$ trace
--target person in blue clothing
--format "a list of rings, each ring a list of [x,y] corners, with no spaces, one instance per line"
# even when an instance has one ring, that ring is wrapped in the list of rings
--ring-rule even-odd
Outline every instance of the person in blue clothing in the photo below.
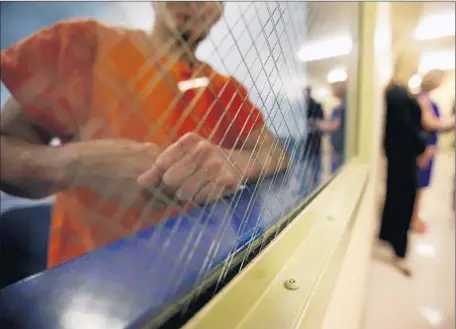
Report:
[[[345,161],[345,123],[346,101],[346,81],[340,81],[332,84],[333,96],[340,102],[338,106],[335,107],[331,115],[330,123],[332,123],[330,131],[330,142],[332,147],[331,160],[331,173],[336,172]]]
[[[345,120],[346,98],[346,81],[339,81],[331,84],[332,93],[339,103],[333,110],[329,120],[324,120],[323,114],[320,119],[315,121],[315,125],[320,132],[330,134],[331,154],[331,174],[336,172],[344,162],[345,158]]]
[[[412,221],[412,229],[417,233],[424,233],[427,229],[425,222],[419,217],[419,213],[423,190],[431,184],[431,180],[434,164],[435,155],[438,142],[438,133],[454,129],[455,123],[454,118],[447,120],[441,118],[439,107],[431,98],[429,93],[438,88],[442,84],[445,74],[443,70],[431,70],[424,75],[421,85],[421,90],[417,98],[422,112],[421,120],[424,128],[429,134],[428,145],[430,152],[427,153],[427,157],[423,158],[424,162],[418,173],[419,188],[417,194]]]

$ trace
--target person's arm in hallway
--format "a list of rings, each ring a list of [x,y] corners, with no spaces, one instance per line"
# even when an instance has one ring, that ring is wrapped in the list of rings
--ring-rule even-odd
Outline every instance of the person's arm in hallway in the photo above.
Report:
[[[419,155],[417,159],[417,164],[420,169],[425,169],[428,165],[431,160],[434,156],[436,152],[436,147],[433,145],[429,145],[425,148],[424,152]]]
[[[330,120],[325,120],[323,116],[320,120],[317,120],[316,124],[320,131],[327,133],[331,133],[339,128],[341,123],[340,118],[340,114],[339,116],[336,108],[331,116]]]
[[[454,117],[448,120],[444,120],[439,118],[435,116],[433,111],[431,102],[428,97],[422,95],[417,98],[421,109],[422,117],[422,124],[424,128],[428,131],[442,132],[451,131],[455,126],[455,121]]]

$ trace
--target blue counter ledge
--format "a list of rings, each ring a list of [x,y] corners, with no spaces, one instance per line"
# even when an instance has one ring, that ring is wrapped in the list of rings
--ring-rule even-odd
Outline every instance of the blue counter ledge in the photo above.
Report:
[[[45,329],[138,328],[151,321],[177,302],[189,294],[219,268],[227,258],[243,250],[247,244],[262,235],[264,231],[293,209],[312,189],[304,183],[310,181],[304,176],[309,174],[305,163],[295,166],[285,174],[280,174],[266,179],[259,184],[248,186],[230,198],[226,198],[214,204],[194,209],[184,215],[174,217],[160,224],[142,231],[49,270],[11,285],[0,291],[0,329]]]

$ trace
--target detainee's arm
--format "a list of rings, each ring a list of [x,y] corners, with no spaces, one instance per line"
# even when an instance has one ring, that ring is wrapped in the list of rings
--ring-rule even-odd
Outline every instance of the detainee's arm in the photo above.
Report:
[[[247,137],[243,148],[239,150],[234,150],[231,157],[234,162],[241,170],[244,175],[248,179],[256,179],[263,175],[267,175],[287,169],[290,164],[288,153],[278,139],[272,135],[265,125],[260,125],[253,129]]]
[[[225,89],[234,95],[229,97],[231,106],[227,106],[225,110],[232,111],[233,123],[229,133],[237,138],[236,150],[226,150],[226,154],[231,154],[231,159],[243,175],[246,180],[255,180],[263,176],[287,169],[290,163],[288,154],[286,150],[276,137],[274,137],[266,125],[261,112],[250,100],[247,89],[235,79],[231,78],[231,83],[225,85]]]
[[[61,109],[56,109],[55,102],[55,96],[59,87],[63,90],[67,87],[59,68],[78,69],[87,65],[90,60],[88,57],[77,61],[70,52],[67,41],[73,42],[75,47],[81,48],[81,42],[76,42],[90,36],[87,27],[94,24],[90,20],[80,22],[62,22],[33,34],[1,52],[1,79],[12,95],[3,106],[0,116],[1,169],[0,186],[3,191],[13,195],[29,198],[42,198],[65,188],[62,179],[62,167],[66,166],[64,158],[59,155],[60,149],[48,146],[50,141],[53,137],[69,140],[76,131],[68,122],[68,113]]]
[[[166,207],[169,200],[155,184],[159,183],[160,177],[146,186],[138,185],[137,180],[140,175],[154,167],[161,150],[152,144],[126,140],[95,140],[70,142],[61,147],[55,148],[47,145],[52,137],[70,139],[79,133],[79,124],[73,119],[81,111],[88,110],[89,105],[73,107],[71,103],[62,105],[73,90],[73,81],[67,81],[68,72],[61,72],[62,68],[75,70],[89,80],[95,55],[97,34],[92,33],[99,27],[95,21],[63,22],[33,35],[1,53],[2,80],[15,98],[9,101],[1,115],[2,123],[0,134],[2,151],[1,158],[1,189],[10,194],[30,198],[40,198],[73,187],[88,188],[127,207],[148,205],[158,209]],[[285,150],[262,124],[254,127],[247,136],[243,149],[233,152],[231,160],[243,171],[245,178],[252,179],[286,168],[288,160]],[[161,168],[164,176],[173,169],[171,164],[169,168]],[[113,182],[118,182],[117,188],[105,188]],[[179,190],[179,186],[173,186],[170,197]],[[202,151],[212,149],[206,142]],[[213,200],[203,195],[198,200]],[[83,99],[82,95],[71,95],[75,98]],[[229,174],[228,182],[234,181]],[[220,161],[211,161],[219,165]],[[189,140],[196,139],[190,136]]]
[[[170,192],[180,201],[191,200],[197,203],[205,203],[214,201],[225,195],[234,193],[240,185],[248,181],[254,181],[265,175],[269,175],[287,168],[289,164],[288,156],[285,150],[279,142],[267,129],[260,111],[249,101],[247,90],[233,79],[227,80],[223,79],[225,96],[220,95],[218,108],[221,119],[224,115],[230,119],[230,124],[225,133],[225,137],[234,143],[230,148],[224,149],[194,132],[187,133],[162,151],[156,160],[155,166],[148,170],[138,178],[138,183],[145,187],[153,186],[161,181],[165,190]]]
[[[59,162],[63,159],[59,155],[59,149],[48,146],[52,136],[38,126],[34,124],[32,120],[23,110],[21,106],[14,98],[10,97],[4,105],[0,114],[0,138],[1,148],[0,165],[1,169],[0,182],[0,186],[1,190],[9,194],[20,197],[36,199],[45,197],[59,191],[65,186],[60,186],[61,174],[61,168],[65,165]]]
[[[96,51],[97,29],[101,28],[97,22],[90,20],[62,22],[38,32],[1,52],[1,79],[13,96],[5,105],[1,115],[0,141],[2,150],[0,159],[1,163],[0,186],[3,191],[13,195],[29,198],[41,198],[72,187],[81,188],[88,188],[107,198],[127,207],[142,207],[149,204],[152,199],[157,201],[151,206],[162,209],[169,199],[156,194],[153,186],[146,190],[138,185],[136,180],[140,174],[153,166],[159,150],[155,145],[122,139],[108,140],[71,141],[60,147],[49,147],[50,138],[56,137],[67,141],[78,135],[81,124],[74,117],[87,117],[83,112],[89,110],[90,103],[81,103],[91,91],[83,88],[91,78],[92,68]],[[114,182],[118,183],[114,188],[106,187]],[[73,104],[74,99],[80,101]]]

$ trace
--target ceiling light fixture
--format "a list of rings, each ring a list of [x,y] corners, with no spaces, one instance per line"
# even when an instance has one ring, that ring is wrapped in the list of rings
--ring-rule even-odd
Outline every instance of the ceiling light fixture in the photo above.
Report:
[[[448,70],[455,69],[455,65],[456,55],[454,51],[445,51],[443,52],[438,52],[423,54],[420,61],[419,70],[420,73],[425,73],[433,69]]]
[[[327,96],[328,94],[328,90],[325,88],[321,88],[319,89],[318,89],[317,93],[317,97],[321,99]]]
[[[411,91],[417,91],[419,88],[421,84],[422,80],[420,76],[421,75],[414,75],[409,81],[408,85]]]
[[[348,77],[346,70],[342,68],[338,68],[330,71],[327,76],[327,81],[330,83],[334,83],[339,82],[346,81]]]
[[[427,16],[422,19],[415,31],[414,36],[416,40],[429,40],[433,39],[446,37],[455,35],[455,13],[449,13]]]
[[[297,55],[299,60],[306,62],[314,61],[323,59],[336,57],[346,55],[350,53],[353,47],[353,42],[349,36],[343,36],[314,42],[306,45],[301,48]]]

